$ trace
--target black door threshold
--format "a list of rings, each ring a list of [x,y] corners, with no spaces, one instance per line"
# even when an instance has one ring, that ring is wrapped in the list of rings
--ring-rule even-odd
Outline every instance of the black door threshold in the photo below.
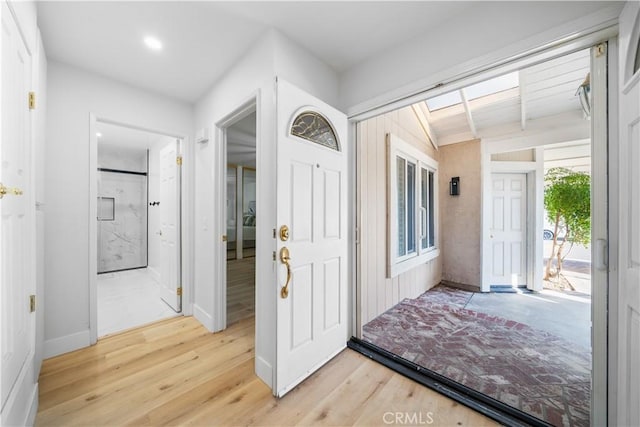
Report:
[[[543,427],[554,427],[546,422],[477,391],[465,386],[431,370],[427,369],[365,341],[352,337],[348,343],[348,347],[381,364],[405,376],[458,402],[494,420],[503,425],[518,427],[524,426]]]

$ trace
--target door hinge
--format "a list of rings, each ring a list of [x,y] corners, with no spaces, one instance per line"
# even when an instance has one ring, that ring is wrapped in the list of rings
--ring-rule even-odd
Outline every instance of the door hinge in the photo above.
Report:
[[[606,43],[601,43],[596,46],[596,57],[599,57],[606,53]]]
[[[31,313],[35,312],[36,308],[36,296],[34,295],[30,295],[29,300],[30,311]]]
[[[28,95],[28,100],[29,110],[34,110],[36,107],[36,97],[35,92],[31,91]]]
[[[180,167],[183,163],[183,158],[182,156],[178,156],[176,159],[177,166],[178,164]]]
[[[273,233],[273,237],[275,240],[276,236],[276,230],[274,227],[272,230]]]
[[[272,255],[273,261],[276,261],[276,251],[273,251]]]
[[[176,291],[177,296],[182,296],[182,287],[178,287]]]

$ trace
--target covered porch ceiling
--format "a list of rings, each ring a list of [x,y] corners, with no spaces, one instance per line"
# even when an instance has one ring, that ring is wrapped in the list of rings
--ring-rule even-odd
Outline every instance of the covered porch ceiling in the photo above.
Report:
[[[577,90],[587,77],[590,70],[590,54],[588,49],[580,51],[454,91],[417,103],[412,106],[428,136],[436,146],[447,145],[479,138],[488,138],[523,132],[533,125],[537,125],[546,119],[556,118],[568,125],[586,120],[578,95]]]

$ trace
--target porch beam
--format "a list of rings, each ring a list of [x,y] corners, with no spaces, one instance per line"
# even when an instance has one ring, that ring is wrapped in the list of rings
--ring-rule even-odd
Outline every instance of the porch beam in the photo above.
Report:
[[[525,88],[526,86],[525,73],[519,70],[519,90],[520,94],[521,116],[521,130],[525,131],[526,127],[527,116],[526,113],[526,107]]]
[[[478,135],[475,123],[473,119],[470,105],[465,92],[464,88],[459,91],[465,111],[468,124],[470,128],[473,138],[478,138]]]

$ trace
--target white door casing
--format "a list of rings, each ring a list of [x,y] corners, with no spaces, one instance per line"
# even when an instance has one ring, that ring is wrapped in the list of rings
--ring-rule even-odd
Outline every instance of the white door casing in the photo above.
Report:
[[[526,285],[528,275],[526,258],[527,252],[526,238],[527,234],[526,226],[527,222],[527,174],[518,174],[494,173],[491,177],[491,227],[490,231],[491,253],[491,264],[490,285],[509,285],[514,287]]]
[[[181,158],[179,154],[179,141],[174,141],[160,150],[160,203],[159,207],[160,217],[160,240],[161,244],[160,255],[161,262],[160,271],[160,281],[161,297],[175,312],[180,312],[182,308],[181,286],[180,279],[181,252],[180,213]]]
[[[0,274],[1,280],[0,307],[2,340],[0,345],[1,367],[1,398],[2,418],[0,424],[16,422],[5,417],[11,417],[12,408],[25,404],[16,400],[24,397],[18,395],[26,381],[33,383],[35,379],[26,377],[35,349],[35,317],[29,311],[29,295],[35,292],[35,283],[32,241],[35,224],[34,208],[35,200],[31,191],[31,120],[28,98],[31,81],[31,55],[24,42],[12,13],[3,0],[1,15],[1,87],[2,98],[1,111],[0,181],[5,187],[6,194],[0,200]]]
[[[347,212],[347,120],[344,114],[281,79],[277,80],[277,227],[287,225],[290,230],[287,242],[277,238],[277,291],[276,378],[275,394],[281,397],[347,346],[349,320],[347,315],[348,295],[347,275],[348,271]],[[290,131],[294,119],[303,111],[319,112],[331,124],[337,136],[341,152],[292,135]],[[291,276],[286,299],[282,297],[281,290],[287,281],[287,269],[279,257],[283,247],[289,248]]]
[[[640,36],[640,3],[628,1],[620,17],[620,82],[621,90],[619,95],[619,260],[618,295],[618,317],[617,406],[614,418],[617,425],[632,426],[640,426],[640,69],[638,69]]]

